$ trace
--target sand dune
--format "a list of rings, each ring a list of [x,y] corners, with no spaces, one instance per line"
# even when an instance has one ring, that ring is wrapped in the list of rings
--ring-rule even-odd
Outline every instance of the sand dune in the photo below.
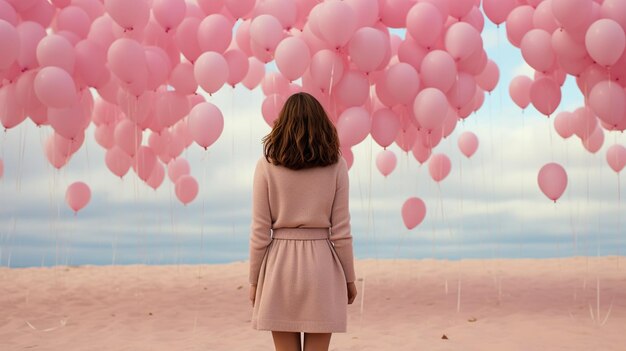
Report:
[[[348,333],[333,334],[330,350],[626,350],[626,257],[611,256],[598,258],[465,260],[459,261],[433,260],[356,260],[359,296],[349,308]],[[52,268],[0,268],[0,350],[274,350],[270,332],[252,330],[250,325],[251,307],[248,297],[247,262],[236,262],[232,264],[163,266],[59,266]]]

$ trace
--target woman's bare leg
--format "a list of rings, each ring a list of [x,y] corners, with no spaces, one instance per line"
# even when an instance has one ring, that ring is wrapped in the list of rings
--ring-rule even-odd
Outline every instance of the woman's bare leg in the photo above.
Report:
[[[329,346],[332,333],[304,333],[304,347],[303,351],[328,351]]]
[[[276,351],[301,351],[301,334],[298,332],[290,332],[272,331],[272,334],[275,346]]]

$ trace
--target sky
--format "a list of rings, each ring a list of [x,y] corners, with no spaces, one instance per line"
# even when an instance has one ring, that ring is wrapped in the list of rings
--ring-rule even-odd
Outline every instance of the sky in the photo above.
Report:
[[[626,250],[626,222],[620,178],[605,162],[606,149],[615,142],[626,146],[626,137],[620,133],[606,133],[603,148],[595,154],[588,153],[576,137],[564,140],[557,135],[550,120],[530,106],[523,112],[508,96],[508,83],[517,74],[532,75],[532,70],[524,63],[520,51],[507,42],[505,29],[486,22],[483,38],[488,55],[500,67],[500,81],[479,111],[457,125],[456,130],[433,151],[446,153],[452,161],[452,172],[439,185],[430,178],[427,167],[394,145],[388,147],[398,156],[398,165],[392,174],[385,178],[376,170],[375,157],[383,149],[369,137],[353,148],[354,163],[349,172],[351,221],[355,258],[415,259],[534,258],[588,255],[623,255]],[[49,165],[42,150],[50,128],[38,128],[28,121],[0,135],[0,158],[4,159],[5,171],[0,181],[0,265],[10,267],[73,265],[225,263],[248,260],[252,178],[256,160],[262,155],[261,138],[270,131],[260,112],[263,95],[259,88],[253,92],[239,86],[234,89],[226,87],[206,99],[218,106],[224,115],[225,125],[220,139],[206,151],[194,143],[183,154],[191,163],[191,173],[198,181],[200,189],[195,201],[184,207],[175,197],[173,184],[167,179],[155,192],[130,172],[121,180],[108,171],[104,163],[104,151],[93,139],[94,126],[88,128],[84,145],[59,172]],[[537,172],[547,162],[559,162],[568,171],[568,188],[556,204],[548,200],[537,187]],[[409,231],[403,225],[400,212],[403,202],[412,195],[423,199],[427,207],[426,219],[417,227]],[[70,183],[81,180],[89,184],[92,191],[91,202],[76,215],[64,203],[65,190]],[[563,88],[563,100],[554,115],[563,110],[572,111],[584,103],[572,77],[568,77]],[[479,137],[480,145],[475,155],[469,160],[458,151],[457,138],[463,131],[472,131]]]

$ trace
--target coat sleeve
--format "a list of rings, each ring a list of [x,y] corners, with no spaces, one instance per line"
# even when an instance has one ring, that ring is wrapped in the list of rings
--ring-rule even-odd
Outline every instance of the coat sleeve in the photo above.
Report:
[[[271,236],[270,231],[272,222],[269,201],[268,188],[268,184],[265,172],[266,167],[262,163],[267,161],[262,157],[257,163],[253,179],[252,200],[252,218],[249,245],[250,262],[249,273],[249,283],[255,285],[257,284],[261,266],[267,246],[271,243]]]
[[[340,163],[338,171],[336,191],[332,208],[331,221],[331,235],[330,239],[341,262],[346,278],[346,282],[355,282],[355,275],[353,257],[353,239],[351,233],[349,206],[349,182],[347,165],[344,159],[340,158]]]

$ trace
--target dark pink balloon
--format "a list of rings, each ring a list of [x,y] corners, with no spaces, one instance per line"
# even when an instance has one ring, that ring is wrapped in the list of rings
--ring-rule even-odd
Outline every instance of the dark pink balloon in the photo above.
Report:
[[[502,23],[506,20],[510,13],[516,6],[516,0],[483,0],[482,5],[486,16],[494,23],[498,25]]]

